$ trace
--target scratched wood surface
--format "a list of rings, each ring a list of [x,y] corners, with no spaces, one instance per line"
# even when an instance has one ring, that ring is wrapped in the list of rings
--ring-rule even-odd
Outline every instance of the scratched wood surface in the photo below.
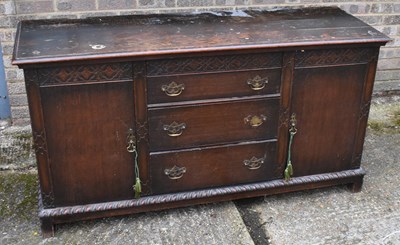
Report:
[[[329,7],[297,10],[218,12],[212,12],[184,14],[169,14],[138,16],[99,17],[83,20],[38,20],[22,21],[19,26],[14,53],[14,64],[23,64],[86,59],[143,56],[170,54],[201,52],[220,50],[234,50],[239,47],[243,49],[272,48],[283,47],[355,43],[388,42],[388,37],[378,32],[365,23],[337,8]]]

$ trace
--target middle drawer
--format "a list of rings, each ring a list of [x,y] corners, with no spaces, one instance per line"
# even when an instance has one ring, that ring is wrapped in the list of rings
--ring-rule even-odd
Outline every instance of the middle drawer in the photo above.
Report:
[[[203,146],[258,140],[273,139],[277,137],[278,114],[279,108],[279,98],[269,98],[249,101],[225,102],[199,106],[194,105],[169,108],[149,109],[149,129],[150,151],[156,151],[168,150]]]

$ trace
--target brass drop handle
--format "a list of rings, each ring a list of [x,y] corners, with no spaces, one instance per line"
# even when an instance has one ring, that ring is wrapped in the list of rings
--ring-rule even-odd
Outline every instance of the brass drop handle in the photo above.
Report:
[[[128,129],[127,136],[126,140],[127,146],[126,148],[129,153],[133,153],[134,157],[134,166],[135,180],[135,184],[132,186],[135,194],[135,198],[140,198],[140,197],[142,190],[139,169],[138,157],[138,153],[136,149],[136,140],[133,129],[129,128],[131,129]]]
[[[261,90],[265,87],[268,82],[268,77],[262,78],[258,75],[253,78],[247,80],[247,84],[249,85],[252,90],[256,91]]]
[[[133,129],[129,129],[127,133],[126,144],[127,142],[127,148],[126,146],[127,151],[131,153],[135,152],[136,148],[136,139],[134,134]]]
[[[243,162],[244,165],[250,170],[255,170],[260,168],[264,162],[265,157],[261,158],[257,158],[254,156],[250,159],[245,159]]]
[[[168,176],[169,179],[173,179],[173,180],[182,178],[183,176],[186,172],[186,168],[184,167],[179,167],[175,165],[173,167],[169,169],[165,169],[164,172],[165,175]]]
[[[288,154],[287,160],[286,167],[284,171],[284,178],[287,182],[292,177],[293,173],[293,168],[291,160],[291,148],[294,137],[297,132],[296,123],[297,125],[296,115],[294,112],[291,116],[289,132],[290,135],[288,149]]]
[[[261,114],[262,115],[258,115],[260,116],[254,115],[255,116],[250,115],[244,118],[244,123],[249,125],[254,128],[261,126],[267,119],[267,117],[266,116]]]
[[[186,129],[186,124],[184,123],[178,123],[174,121],[174,122],[169,125],[163,125],[163,130],[167,132],[168,135],[172,137],[177,137],[181,135],[182,135],[184,129]]]
[[[177,84],[177,83],[173,81],[167,85],[163,85],[162,84],[161,89],[167,96],[174,97],[180,95],[183,91],[185,87],[184,88],[184,84]]]

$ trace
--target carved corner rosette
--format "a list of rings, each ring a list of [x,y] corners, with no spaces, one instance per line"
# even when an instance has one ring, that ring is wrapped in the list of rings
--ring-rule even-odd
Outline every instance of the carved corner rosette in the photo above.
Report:
[[[43,155],[47,153],[47,145],[46,140],[45,133],[42,129],[42,131],[33,131],[33,137],[34,149],[37,155],[38,154]]]
[[[368,62],[378,62],[379,56],[379,50],[375,50],[371,49],[370,52],[370,61]]]
[[[287,60],[288,61],[283,63],[283,68],[282,66],[283,70],[284,70],[292,67],[294,63],[294,59],[295,59],[293,55],[292,57],[291,57]]]
[[[40,185],[38,187],[38,200],[39,198],[38,206],[39,210],[41,210],[47,208],[53,208],[55,207],[54,200],[54,196],[52,192],[47,193],[43,193],[41,190]]]
[[[42,196],[43,207],[46,208],[53,208],[55,207],[54,200],[54,196],[52,192],[48,192],[50,193],[43,193]]]
[[[35,69],[28,69],[24,70],[24,72],[25,84],[27,88],[31,86],[33,84],[37,82],[37,73]]]
[[[278,127],[279,129],[283,127],[287,128],[289,124],[289,120],[290,116],[289,115],[290,113],[289,108],[281,108],[279,114],[279,125]]]
[[[362,154],[360,153],[356,153],[358,154],[353,155],[351,165],[352,169],[353,168],[359,167],[361,162],[362,156]]]
[[[143,140],[147,142],[148,142],[148,127],[147,122],[142,122],[144,123],[138,122],[136,122],[136,126],[137,142],[139,142]]]

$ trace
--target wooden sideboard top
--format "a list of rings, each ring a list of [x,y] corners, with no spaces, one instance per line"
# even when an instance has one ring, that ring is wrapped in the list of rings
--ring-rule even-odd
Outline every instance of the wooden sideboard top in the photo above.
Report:
[[[154,56],[202,52],[235,50],[240,49],[261,49],[291,47],[304,47],[314,45],[320,45],[370,43],[386,43],[391,39],[358,19],[337,8],[331,7],[323,8],[293,9],[283,9],[272,11],[242,11],[208,12],[184,14],[171,14],[101,17],[90,18],[78,20],[35,20],[21,21],[18,27],[13,58],[13,64],[18,65],[66,61],[73,61],[103,58],[116,58]]]

